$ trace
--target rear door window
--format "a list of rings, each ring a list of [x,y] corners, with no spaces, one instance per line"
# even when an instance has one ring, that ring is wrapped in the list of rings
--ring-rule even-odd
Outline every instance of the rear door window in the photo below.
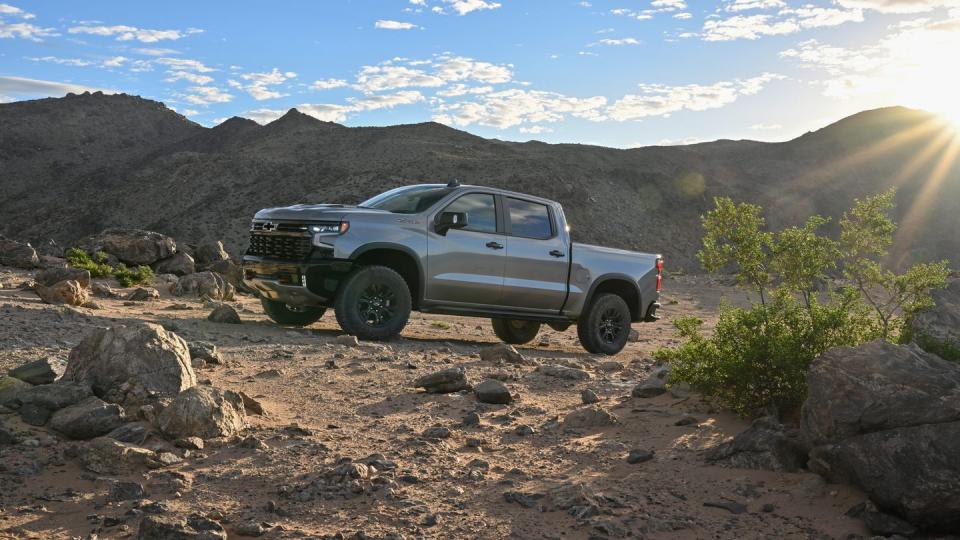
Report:
[[[511,235],[537,239],[547,239],[553,237],[553,229],[548,206],[543,204],[508,197],[509,214],[511,230]]]

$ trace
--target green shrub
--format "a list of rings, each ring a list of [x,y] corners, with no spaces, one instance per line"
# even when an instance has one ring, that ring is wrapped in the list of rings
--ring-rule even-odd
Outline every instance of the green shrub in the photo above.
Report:
[[[875,338],[897,340],[905,327],[903,321],[917,311],[933,305],[931,290],[944,287],[949,272],[947,262],[918,264],[899,274],[882,266],[896,226],[887,214],[893,206],[893,190],[856,203],[840,222],[840,240],[834,240],[818,232],[829,220],[814,215],[801,227],[791,227],[778,232],[767,231],[760,207],[717,197],[714,209],[701,218],[706,232],[698,259],[709,272],[735,271],[738,283],[757,293],[759,301],[746,310],[722,304],[714,333],[704,335],[701,320],[688,317],[673,322],[683,343],[677,348],[661,348],[654,355],[672,364],[671,382],[685,382],[744,416],[775,409],[782,414],[798,407],[806,397],[806,376],[812,360],[832,346],[854,346]],[[845,281],[835,285],[830,273],[840,270]]]
[[[121,263],[116,266],[114,273],[115,277],[120,284],[125,287],[129,287],[135,285],[152,283],[154,277],[154,273],[150,267],[141,265],[130,270],[125,264]]]
[[[67,263],[71,266],[89,271],[92,278],[100,278],[112,276],[114,271],[112,267],[107,262],[107,255],[101,251],[98,252],[92,257],[84,250],[77,248],[70,248],[66,254]]]

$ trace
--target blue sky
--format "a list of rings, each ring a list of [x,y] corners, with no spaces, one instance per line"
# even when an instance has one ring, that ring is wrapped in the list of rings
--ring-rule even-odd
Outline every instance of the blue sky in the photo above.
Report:
[[[400,0],[285,2],[95,2],[11,0],[0,4],[0,101],[14,101],[94,89],[128,93],[158,100],[208,127],[236,114],[267,123],[292,107],[322,119],[354,126],[439,121],[489,138],[598,144],[619,147],[711,140],[719,138],[786,140],[863,109],[899,104],[956,114],[955,94],[960,75],[954,65],[960,46],[960,0],[546,0]]]

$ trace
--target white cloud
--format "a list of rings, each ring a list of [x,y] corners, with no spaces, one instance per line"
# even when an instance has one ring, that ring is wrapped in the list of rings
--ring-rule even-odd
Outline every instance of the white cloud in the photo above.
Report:
[[[185,116],[195,116],[200,114],[200,112],[194,109],[185,109],[179,112]]]
[[[465,15],[472,12],[482,10],[490,10],[500,8],[501,4],[497,2],[491,2],[483,0],[444,0],[445,3],[450,5],[450,7],[460,15]]]
[[[727,41],[741,39],[754,40],[764,36],[792,34],[807,29],[835,26],[848,22],[863,22],[863,12],[857,8],[852,10],[819,7],[807,5],[799,8],[784,8],[776,16],[767,14],[737,15],[724,19],[709,19],[704,22],[702,38],[707,41]]]
[[[655,8],[663,8],[669,10],[681,10],[686,9],[687,5],[684,0],[655,0],[650,4]]]
[[[363,66],[355,79],[354,88],[369,93],[406,88],[436,88],[445,86],[449,83],[458,83],[473,81],[487,85],[509,82],[512,78],[511,66],[488,63],[464,57],[443,54],[428,60],[406,60],[400,59],[373,66]]]
[[[202,32],[202,30],[194,28],[190,28],[186,30],[166,30],[144,29],[125,25],[103,26],[80,25],[68,28],[68,32],[72,34],[88,34],[102,36],[117,36],[116,39],[120,41],[127,41],[136,40],[145,43],[152,43],[164,40],[175,40],[180,39],[190,34]]]
[[[724,8],[726,11],[735,12],[753,10],[762,10],[786,7],[786,3],[782,0],[735,0],[727,4]]]
[[[149,56],[164,56],[168,55],[179,54],[179,51],[173,49],[165,48],[133,48],[133,52]]]
[[[262,108],[260,109],[250,110],[242,114],[243,117],[250,119],[262,125],[273,121],[281,117],[286,112],[282,110]],[[217,119],[217,123],[222,123],[223,119]]]
[[[271,72],[253,73],[246,73],[241,75],[242,80],[250,81],[246,84],[235,81],[229,81],[229,85],[243,90],[250,94],[255,100],[260,101],[268,99],[273,99],[289,95],[273,89],[271,87],[279,85],[297,76],[296,72],[280,72],[277,68],[273,68]]]
[[[418,26],[412,23],[407,22],[403,22],[391,20],[377,20],[375,23],[375,28],[381,29],[396,30],[406,30],[418,28]]]
[[[457,83],[444,90],[439,91],[435,94],[442,97],[456,97],[471,94],[485,94],[494,91],[492,86],[469,87],[461,83]]]
[[[685,20],[690,19],[692,18],[692,14],[688,12],[681,12],[673,15],[673,18],[681,20]]]
[[[639,45],[640,43],[637,39],[630,37],[624,38],[616,39],[610,38],[602,39],[596,42],[589,44],[588,46],[602,45],[613,46],[635,45]]]
[[[323,121],[343,123],[351,113],[393,108],[397,106],[413,104],[425,100],[424,96],[418,91],[405,90],[392,94],[387,94],[357,98],[349,98],[347,104],[300,104],[296,106],[299,111]],[[244,115],[262,124],[279,118],[284,112],[272,109],[258,109],[253,111],[249,111]]]
[[[900,14],[928,12],[941,7],[960,7],[960,3],[956,0],[838,0],[838,4],[844,7],[854,9],[867,9],[874,10],[885,13],[896,13]]]
[[[388,109],[401,105],[407,105],[416,103],[424,100],[423,95],[417,91],[406,90],[391,94],[370,96],[362,98],[348,98],[350,112],[368,111],[387,108]]]
[[[478,61],[466,57],[441,55],[437,58],[433,65],[436,69],[439,77],[446,81],[452,81],[473,80],[484,83],[504,83],[510,81],[512,77],[512,72],[509,65],[498,65],[486,62]]]
[[[351,112],[351,108],[343,105],[327,104],[301,104],[296,107],[299,111],[314,117],[320,120],[324,121],[341,123],[345,121],[349,112]]]
[[[558,93],[532,90],[510,89],[483,95],[479,101],[441,104],[435,109],[434,120],[451,125],[465,126],[477,124],[503,129],[527,123],[554,122],[559,121],[568,115],[580,118],[598,119],[607,101],[603,96],[584,98],[569,97]]]
[[[25,19],[31,19],[36,18],[34,14],[26,12],[19,8],[8,4],[0,3],[0,15],[10,15],[18,17]]]
[[[549,133],[553,132],[553,129],[546,127],[538,125],[527,127],[520,127],[519,130],[521,133],[530,134],[536,134]]]
[[[181,71],[172,71],[168,72],[169,77],[164,80],[167,82],[175,82],[179,80],[186,80],[197,85],[206,85],[214,80],[212,77],[191,72],[179,70]]]
[[[607,114],[610,118],[620,121],[635,120],[652,116],[666,116],[683,110],[700,111],[719,108],[735,102],[740,96],[757,94],[769,81],[785,78],[780,75],[766,73],[750,79],[719,82],[709,85],[696,84],[677,86],[670,86],[659,84],[640,84],[640,93],[627,95],[612,104],[608,109]]]
[[[659,12],[658,10],[643,10],[639,11],[625,8],[617,8],[610,11],[611,14],[619,16],[624,16],[640,20],[647,20],[652,19],[655,14]]]
[[[313,82],[310,86],[311,89],[318,90],[324,90],[337,88],[349,86],[348,85],[347,81],[340,79],[326,79],[322,80],[317,80]]]
[[[207,66],[201,62],[196,60],[179,58],[174,58],[162,57],[154,61],[158,63],[169,66],[173,69],[193,71],[201,73],[208,73],[216,70]]]
[[[44,28],[28,23],[21,22],[17,23],[10,23],[0,20],[0,38],[17,38],[40,42],[46,37],[54,37],[60,35],[52,28]]]
[[[128,59],[122,56],[114,56],[103,61],[102,65],[105,67],[119,67],[123,65]]]
[[[377,66],[363,66],[356,80],[355,88],[367,93],[410,87],[439,87],[445,84],[444,80],[434,75],[427,74],[425,71],[404,66],[388,65],[381,65]]]
[[[52,56],[45,56],[43,57],[28,57],[29,60],[36,62],[54,63],[59,65],[63,65],[75,67],[86,67],[93,66],[105,68],[121,67],[128,59],[122,56],[111,57],[101,61],[73,58],[64,58]]]
[[[426,6],[426,0],[409,0],[410,4],[420,6]]]
[[[212,103],[223,103],[230,102],[234,96],[215,87],[203,86],[193,86],[188,89],[193,93],[183,97],[188,102],[197,105],[208,105]]]
[[[59,97],[69,93],[77,93],[101,91],[108,93],[115,93],[110,90],[68,83],[8,76],[0,76],[0,94],[10,97]]]

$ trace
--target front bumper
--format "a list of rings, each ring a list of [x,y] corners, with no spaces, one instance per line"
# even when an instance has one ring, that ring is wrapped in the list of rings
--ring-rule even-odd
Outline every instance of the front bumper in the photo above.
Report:
[[[330,306],[341,281],[352,270],[353,264],[349,261],[332,260],[299,262],[278,261],[245,255],[243,259],[243,282],[260,297],[294,306]]]

